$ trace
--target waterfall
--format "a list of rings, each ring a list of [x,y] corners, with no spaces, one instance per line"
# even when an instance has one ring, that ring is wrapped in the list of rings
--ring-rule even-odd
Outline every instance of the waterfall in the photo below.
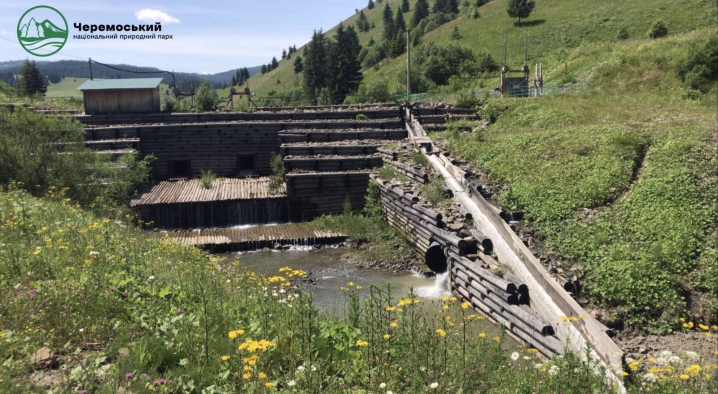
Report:
[[[417,295],[421,297],[433,299],[440,298],[445,296],[449,296],[452,294],[449,290],[449,272],[445,272],[436,275],[435,279],[432,285],[430,285],[419,287],[416,290]]]

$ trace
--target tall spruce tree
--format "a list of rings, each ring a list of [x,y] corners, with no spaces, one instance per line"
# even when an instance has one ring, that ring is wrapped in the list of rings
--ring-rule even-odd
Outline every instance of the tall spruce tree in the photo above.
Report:
[[[297,55],[294,62],[294,70],[295,74],[301,73],[303,70],[303,64],[301,56]]]
[[[260,69],[262,74],[265,74],[267,72],[267,68],[266,64],[263,64]]]
[[[236,76],[234,75],[232,75],[231,80],[231,86],[235,86],[237,83]]]
[[[34,61],[31,62],[26,60],[20,73],[21,78],[19,87],[22,94],[27,95],[43,94],[47,92],[47,87],[45,83],[45,79]]]
[[[384,31],[384,38],[387,40],[391,40],[394,38],[396,31],[394,24],[393,12],[389,6],[388,1],[384,9],[383,13]]]
[[[314,32],[312,39],[305,49],[305,56],[303,60],[304,86],[304,91],[306,98],[313,103],[316,103],[319,91],[326,86],[327,70],[327,46],[323,32],[320,30]]]
[[[276,57],[273,57],[272,59],[271,66],[272,71],[278,67],[278,61]]]
[[[406,30],[406,25],[401,10],[397,10],[396,14],[396,18],[394,23],[395,29],[395,34],[401,34],[401,32],[405,32]]]
[[[525,18],[529,17],[531,13],[535,6],[535,2],[532,0],[509,0],[507,6],[507,12],[510,17],[514,18],[518,18],[518,25],[521,26],[521,18]]]
[[[343,102],[346,96],[354,92],[362,81],[361,64],[358,58],[361,48],[357,34],[353,27],[346,28],[340,23],[335,34],[334,41],[330,47],[328,60],[330,72],[327,83],[335,102]]]
[[[402,0],[401,12],[405,12],[404,13],[411,11],[410,10],[409,0]]]
[[[285,50],[283,50],[282,55],[282,59],[286,59],[287,55],[287,51]]]
[[[427,0],[418,0],[414,8],[414,12],[411,23],[411,27],[413,28],[417,27],[422,20],[428,16],[430,12],[429,7]]]
[[[367,8],[370,10],[374,8],[374,4],[373,0],[369,0]]]
[[[360,11],[358,19],[357,18],[356,26],[359,31],[365,32],[369,30],[369,24],[365,14],[364,15],[363,10],[361,11]]]

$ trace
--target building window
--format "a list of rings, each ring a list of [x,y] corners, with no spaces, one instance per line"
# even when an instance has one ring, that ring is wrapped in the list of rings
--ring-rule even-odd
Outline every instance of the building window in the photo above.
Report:
[[[237,159],[237,164],[239,173],[243,175],[246,174],[251,174],[255,173],[255,159],[254,155],[239,155]]]
[[[190,160],[169,160],[169,177],[174,178],[189,177],[191,173],[190,166]]]

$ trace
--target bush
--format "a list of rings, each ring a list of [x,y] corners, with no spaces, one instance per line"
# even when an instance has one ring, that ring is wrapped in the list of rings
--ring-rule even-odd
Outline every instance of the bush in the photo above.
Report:
[[[653,23],[648,32],[647,36],[652,39],[662,38],[668,35],[668,29],[663,21],[660,20]]]
[[[415,58],[415,62],[420,73],[425,77],[438,85],[445,85],[451,77],[463,74],[472,74],[480,70],[476,64],[476,57],[471,49],[452,42],[445,44],[440,44],[432,42],[421,45],[418,49]]]
[[[270,167],[272,174],[270,177],[269,187],[270,193],[274,193],[278,191],[284,184],[285,180],[285,172],[283,160],[281,154],[277,153],[272,153],[270,160]]]
[[[692,89],[700,90],[704,90],[709,81],[714,81],[718,80],[718,38],[714,35],[699,43],[691,45],[684,56],[678,60],[676,67],[676,71],[680,79]]]
[[[628,30],[625,26],[620,28],[617,34],[617,39],[620,40],[625,40],[629,38],[629,34]]]
[[[486,103],[482,107],[480,111],[480,117],[485,121],[491,124],[495,123],[501,113],[500,107],[499,107],[491,101]]]
[[[205,189],[211,189],[214,182],[217,178],[216,174],[215,174],[210,170],[203,170],[200,177],[200,181],[202,185]]]
[[[218,97],[217,92],[213,89],[206,83],[203,82],[200,86],[198,90],[195,98],[196,104],[197,109],[201,111],[209,111],[215,109],[218,101]]]
[[[149,177],[149,164],[153,157],[138,160],[135,154],[124,155],[114,164],[108,155],[99,155],[94,151],[84,146],[84,129],[80,123],[68,117],[46,116],[39,112],[17,108],[13,114],[0,110],[0,185],[6,185],[13,181],[36,196],[63,190],[66,196],[84,205],[88,205],[99,199],[118,201],[125,199],[134,187],[147,181]]]
[[[482,104],[483,100],[474,92],[469,92],[463,91],[459,92],[456,98],[455,105],[460,108],[477,108]]]
[[[440,177],[434,177],[426,184],[421,186],[421,191],[424,197],[427,201],[432,203],[437,204],[444,202],[448,199],[448,197],[443,179]]]

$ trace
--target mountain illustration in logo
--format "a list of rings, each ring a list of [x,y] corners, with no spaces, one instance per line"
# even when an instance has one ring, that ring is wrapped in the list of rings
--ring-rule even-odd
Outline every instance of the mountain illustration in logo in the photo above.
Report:
[[[60,50],[64,45],[68,38],[67,22],[59,12],[53,8],[44,6],[40,6],[28,10],[23,16],[18,24],[18,31],[17,33],[21,46],[30,53],[37,56],[48,56],[53,54]],[[55,23],[60,23],[64,25],[64,30]],[[37,22],[37,20],[42,20],[42,22]]]

